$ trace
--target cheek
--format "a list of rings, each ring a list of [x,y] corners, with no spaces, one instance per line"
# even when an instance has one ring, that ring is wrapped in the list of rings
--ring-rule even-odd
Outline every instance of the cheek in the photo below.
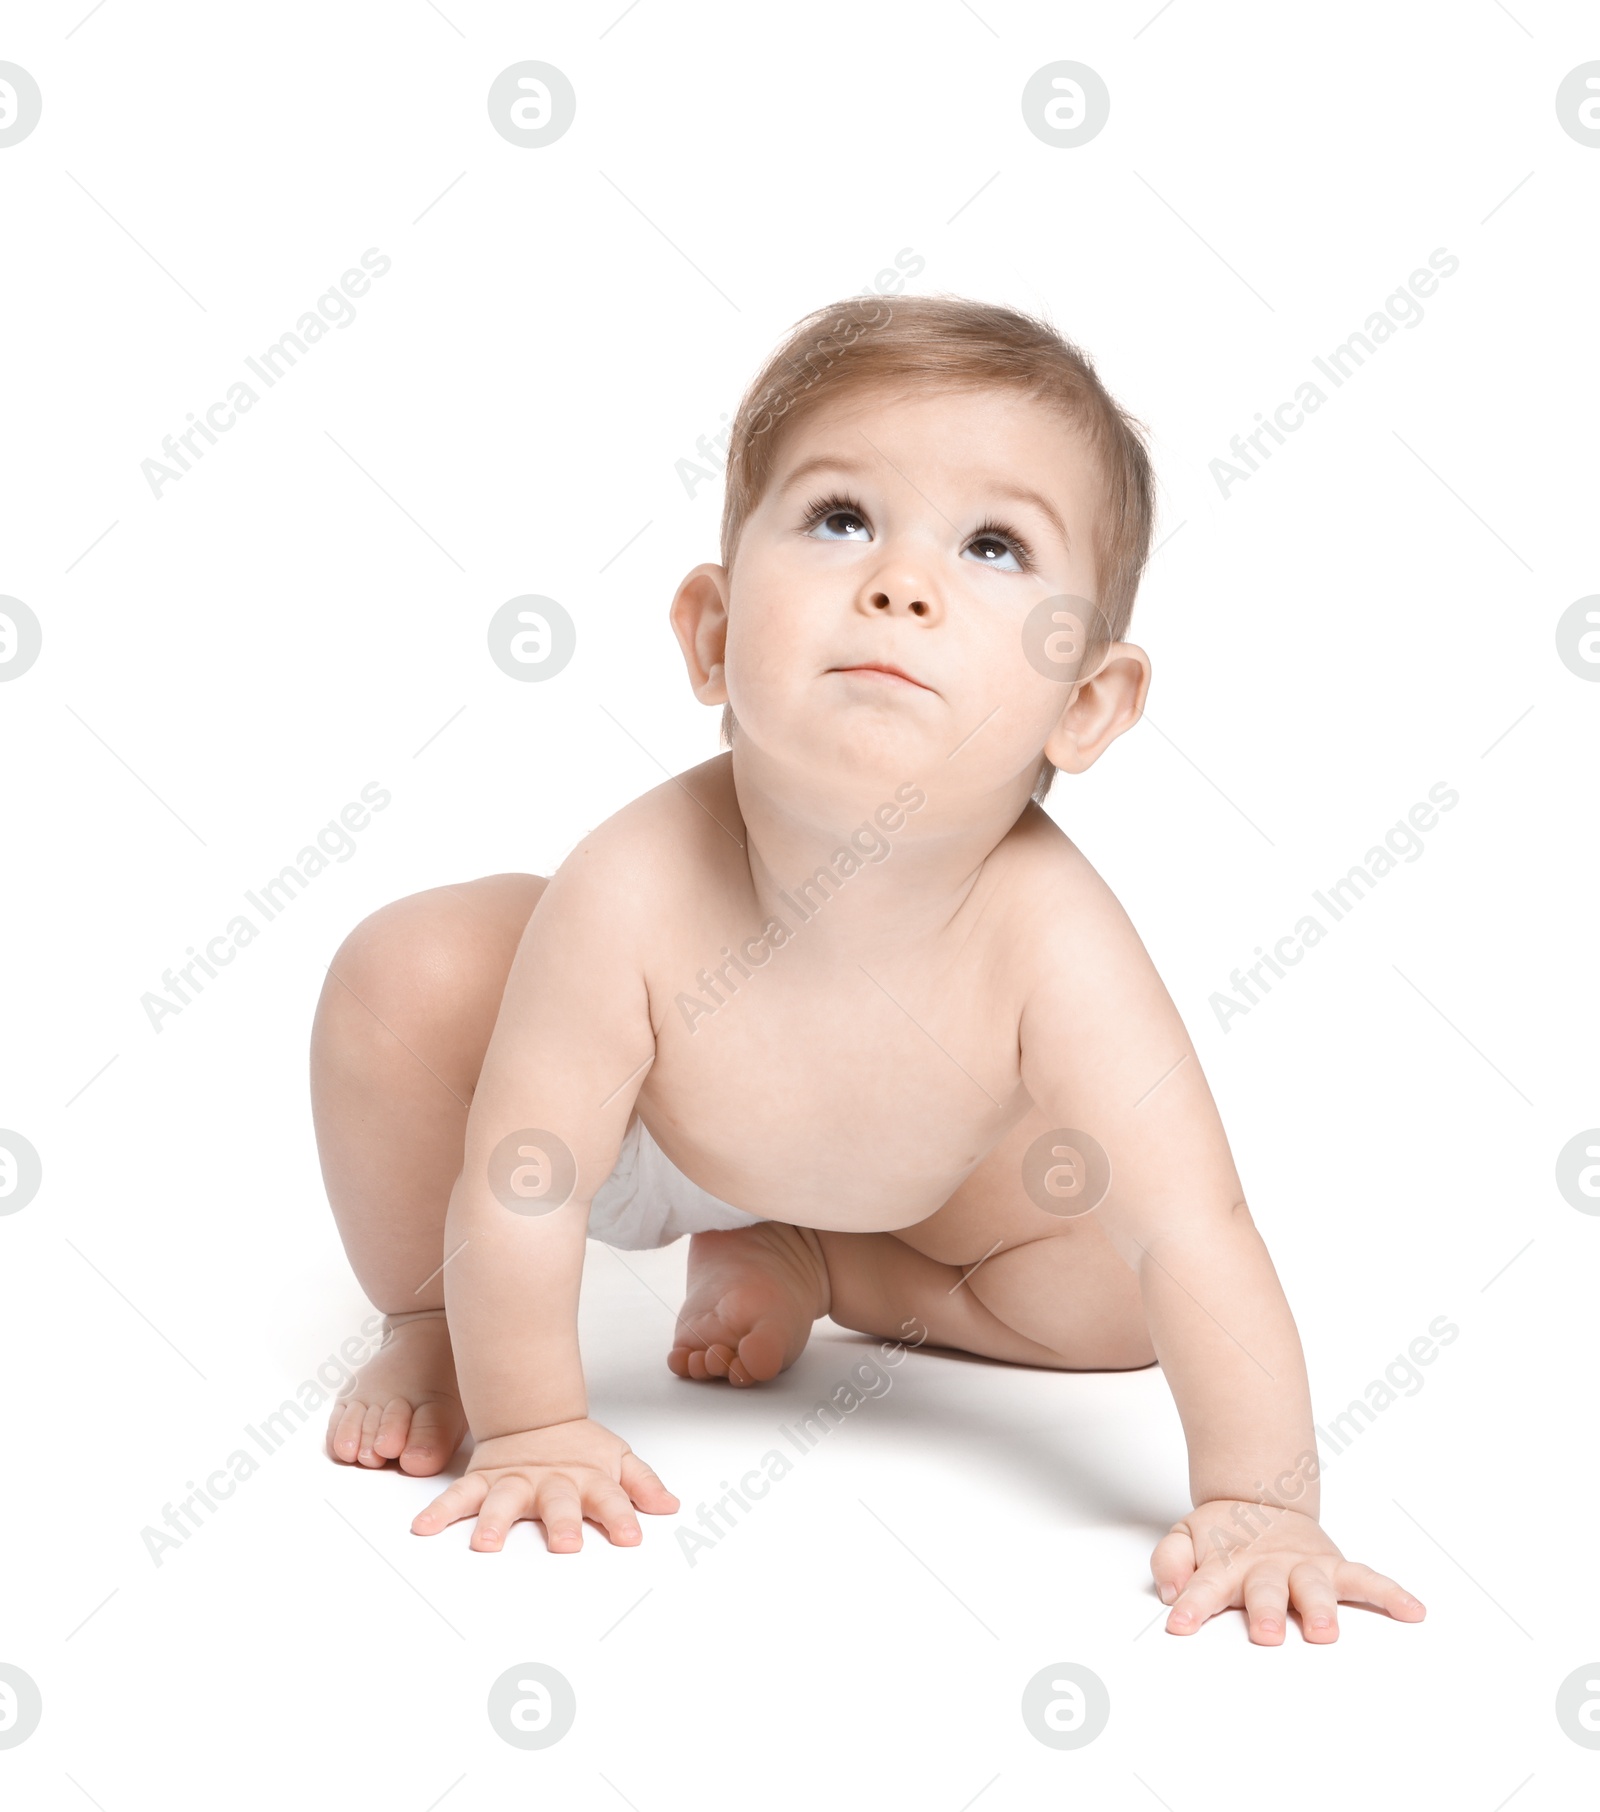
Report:
[[[967,744],[962,755],[991,766],[996,774],[1011,771],[1040,753],[1071,695],[1071,687],[1037,672],[1023,653],[1021,617],[1009,613],[991,618],[981,632],[963,636],[946,667],[954,688],[951,699],[967,728],[984,723],[984,729]]]
[[[966,621],[952,620],[955,659],[949,665],[976,701],[982,695],[984,711],[999,703],[1008,707],[1002,715],[1012,721],[1032,721],[1049,710],[1049,700],[1066,690],[1056,679],[1046,677],[1027,656],[1031,618],[1008,599],[997,605],[993,599],[978,597],[956,602],[955,613],[964,613]]]
[[[736,570],[730,589],[729,642],[739,641],[745,661],[772,651],[794,650],[816,640],[828,616],[828,587],[777,559],[756,560]]]
[[[1049,670],[1052,663],[1042,655],[1037,663],[1027,656],[1028,635],[1023,618],[1015,618],[997,633],[973,665],[974,674],[980,675],[985,696],[973,700],[979,718],[997,702],[1005,707],[995,718],[992,726],[1013,754],[1030,756],[1041,750],[1072,696],[1072,685],[1039,669],[1041,664]]]
[[[738,575],[730,597],[726,666],[729,685],[753,704],[758,696],[770,693],[790,674],[802,667],[810,622],[794,584],[776,572],[754,566]]]

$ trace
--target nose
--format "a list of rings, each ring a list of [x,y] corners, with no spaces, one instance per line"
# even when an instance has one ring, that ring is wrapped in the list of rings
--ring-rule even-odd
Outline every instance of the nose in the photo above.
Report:
[[[903,556],[886,562],[864,579],[857,606],[867,615],[886,617],[907,616],[926,621],[936,620],[942,613],[937,590],[919,560]]]
[[[895,614],[896,602],[886,591],[871,592],[869,601],[873,611],[882,614]],[[925,600],[916,598],[908,598],[904,605],[904,613],[918,617],[925,617],[930,614],[932,606]]]

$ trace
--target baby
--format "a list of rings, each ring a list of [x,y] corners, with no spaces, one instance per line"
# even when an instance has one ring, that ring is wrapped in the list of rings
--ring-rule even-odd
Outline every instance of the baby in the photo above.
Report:
[[[437,1475],[471,1429],[471,1468],[414,1519],[419,1534],[474,1516],[473,1548],[497,1551],[519,1518],[542,1520],[551,1552],[578,1550],[586,1517],[624,1546],[679,1502],[623,1438],[589,1418],[575,1323],[586,1236],[634,1249],[689,1236],[688,1293],[667,1364],[682,1377],[760,1384],[796,1361],[816,1320],[1031,1366],[1096,1371],[1163,1365],[1187,1434],[1193,1504],[1155,1548],[1151,1568],[1174,1634],[1242,1605],[1253,1641],[1281,1643],[1293,1608],[1309,1641],[1334,1641],[1341,1600],[1418,1621],[1425,1609],[1395,1582],[1345,1558],[1322,1529],[1308,1386],[1298,1336],[1184,1025],[1117,899],[1040,804],[1057,771],[1079,775],[1141,717],[1151,663],[1124,635],[1151,535],[1152,481],[1143,439],[1080,354],[1044,323],[1001,307],[943,297],[851,300],[802,321],[750,388],[731,427],[720,562],[693,569],[670,610],[695,697],[724,707],[726,752],[644,795],[588,835],[551,878],[501,874],[403,899],[362,922],[336,955],[312,1033],[313,1110],[328,1193],[358,1279],[386,1316],[386,1341],[333,1412],[327,1440],[334,1459]]]

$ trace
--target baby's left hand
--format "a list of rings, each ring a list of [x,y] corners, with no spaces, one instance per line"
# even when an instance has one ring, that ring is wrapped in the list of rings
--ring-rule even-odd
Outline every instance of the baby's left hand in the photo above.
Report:
[[[1347,1561],[1313,1518],[1296,1511],[1223,1500],[1205,1503],[1177,1522],[1152,1552],[1152,1572],[1163,1601],[1173,1606],[1165,1628],[1176,1635],[1190,1634],[1221,1610],[1241,1605],[1247,1612],[1251,1641],[1272,1646],[1284,1641],[1288,1610],[1291,1606],[1301,1614],[1304,1640],[1317,1643],[1332,1642],[1338,1637],[1337,1606],[1340,1601],[1370,1604],[1404,1621],[1421,1621],[1426,1608],[1395,1582],[1365,1565]]]

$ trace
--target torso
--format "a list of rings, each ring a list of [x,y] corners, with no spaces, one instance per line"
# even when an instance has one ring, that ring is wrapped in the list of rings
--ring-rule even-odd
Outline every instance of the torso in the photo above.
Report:
[[[1001,841],[945,923],[913,944],[873,918],[872,867],[846,880],[809,923],[780,905],[793,937],[764,961],[749,960],[763,920],[742,850],[693,804],[673,801],[669,787],[643,801],[677,816],[679,835],[661,841],[672,869],[654,887],[643,965],[658,1053],[638,1095],[637,1110],[668,1157],[693,1181],[728,1203],[767,1217],[835,1231],[897,1230],[924,1221],[963,1194],[962,1185],[1031,1113],[1021,1077],[1018,1029],[1028,989],[1032,942],[1026,935],[1041,820],[1036,813]],[[1104,886],[1046,819],[1043,834],[1057,839],[1083,868],[1087,895]],[[730,779],[724,796],[709,795],[719,821],[738,823]],[[744,946],[750,975],[720,970]]]

